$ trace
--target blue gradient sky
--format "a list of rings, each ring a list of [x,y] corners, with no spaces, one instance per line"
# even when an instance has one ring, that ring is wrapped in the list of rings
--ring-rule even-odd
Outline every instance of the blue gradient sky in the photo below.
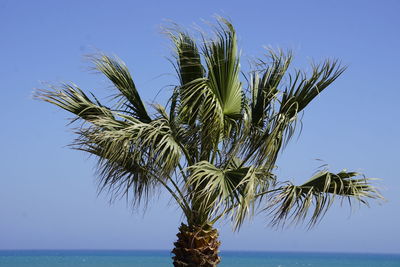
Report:
[[[294,139],[280,157],[278,173],[281,179],[301,183],[311,175],[322,163],[314,159],[322,159],[335,172],[344,168],[364,172],[368,177],[382,177],[383,194],[389,200],[382,205],[372,204],[371,208],[355,207],[353,213],[346,207],[335,206],[315,229],[308,231],[301,227],[276,231],[266,227],[268,220],[262,213],[245,225],[239,233],[232,233],[230,223],[219,224],[223,249],[250,250],[371,252],[400,252],[400,182],[398,174],[400,143],[399,139],[400,57],[400,34],[400,1],[209,1],[105,1],[13,1],[1,0],[0,5],[1,103],[0,158],[0,249],[171,249],[182,216],[176,207],[162,194],[151,202],[145,214],[140,211],[131,211],[123,200],[109,205],[107,196],[97,195],[94,171],[94,160],[81,153],[65,147],[74,137],[70,128],[66,126],[69,114],[47,104],[32,100],[32,89],[43,87],[42,82],[73,81],[81,87],[101,96],[106,96],[110,86],[101,76],[91,73],[83,56],[99,50],[119,55],[127,64],[144,99],[151,103],[159,90],[165,88],[155,101],[164,103],[169,92],[167,85],[176,84],[172,66],[165,58],[171,56],[169,41],[161,33],[161,27],[169,18],[187,28],[196,24],[202,25],[202,19],[212,21],[214,13],[231,18],[237,30],[245,67],[246,60],[264,54],[263,45],[293,49],[296,55],[295,65],[302,66],[310,60],[337,57],[350,68],[306,110],[303,120],[304,128],[299,140]]]

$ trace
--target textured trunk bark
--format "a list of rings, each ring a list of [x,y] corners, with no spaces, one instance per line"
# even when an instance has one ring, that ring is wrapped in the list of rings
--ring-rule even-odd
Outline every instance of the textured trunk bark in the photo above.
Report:
[[[179,233],[177,234],[178,240],[174,243],[175,247],[171,252],[176,255],[172,259],[175,267],[215,267],[220,262],[220,258],[218,255],[218,249],[220,245],[220,241],[218,239],[218,230],[209,225],[204,227],[194,226],[189,226],[182,224],[179,229]]]

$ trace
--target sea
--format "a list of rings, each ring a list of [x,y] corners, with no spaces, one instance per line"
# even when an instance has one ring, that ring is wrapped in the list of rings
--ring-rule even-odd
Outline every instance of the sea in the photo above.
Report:
[[[136,251],[126,250],[122,251],[118,250],[4,250],[0,251],[0,267],[115,267],[124,267],[141,266],[145,267],[172,266],[171,253],[168,251],[156,250],[151,250]],[[223,257],[219,267],[239,267],[237,266],[250,267],[262,266],[269,267],[298,267],[302,266],[315,267],[400,267],[400,254],[361,254],[339,253],[315,253],[283,252],[262,252],[240,251],[223,251],[219,254]]]

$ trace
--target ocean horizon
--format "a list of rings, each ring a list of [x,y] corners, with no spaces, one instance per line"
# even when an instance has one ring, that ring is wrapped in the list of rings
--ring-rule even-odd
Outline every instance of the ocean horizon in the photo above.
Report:
[[[25,250],[0,250],[0,267],[67,267],[71,266],[84,267],[105,267],[152,266],[156,267],[161,266],[172,266],[171,254],[169,250],[91,250],[87,249],[83,250]],[[220,253],[222,260],[218,266],[226,267],[230,266],[234,267],[243,266],[254,267],[258,266],[273,267],[297,267],[301,266],[320,267],[396,267],[400,267],[400,254],[368,253],[344,253],[322,252],[286,252],[264,251],[231,251],[227,250]]]

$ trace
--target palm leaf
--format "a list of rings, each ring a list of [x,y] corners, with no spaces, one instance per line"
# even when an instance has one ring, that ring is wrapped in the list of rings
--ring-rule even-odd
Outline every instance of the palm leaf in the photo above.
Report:
[[[311,77],[309,79],[302,71],[297,71],[295,75],[290,77],[290,83],[288,87],[284,92],[281,101],[280,114],[285,114],[291,118],[295,117],[297,113],[301,111],[319,94],[333,82],[345,71],[346,67],[341,67],[337,60],[327,60],[323,63],[318,65],[313,64]]]
[[[111,160],[104,155],[110,154],[105,150],[107,149],[90,137],[92,133],[82,131],[78,132],[80,137],[75,142],[73,145],[75,149],[84,151],[96,156],[98,160],[97,169],[99,177],[99,192],[106,191],[111,195],[111,200],[121,196],[125,196],[128,198],[131,196],[133,206],[139,205],[143,202],[147,202],[158,185],[158,181],[154,179],[152,173],[146,168],[142,166],[132,157],[130,160],[125,158],[118,159],[114,157]]]
[[[98,157],[99,161],[98,168],[101,179],[100,182],[101,188],[107,188],[116,195],[128,193],[128,189],[133,188],[133,194],[137,200],[148,195],[152,187],[159,185],[159,178],[168,179],[179,163],[181,153],[181,149],[175,138],[169,122],[166,118],[159,118],[147,123],[145,123],[134,117],[117,112],[105,107],[97,100],[93,101],[81,90],[77,87],[72,85],[64,85],[62,89],[42,90],[37,92],[36,97],[60,107],[76,115],[78,119],[88,122],[87,126],[82,126],[76,130],[78,137],[72,145],[73,148],[85,151]]]
[[[298,114],[322,91],[341,75],[345,69],[336,61],[326,60],[322,65],[313,65],[310,79],[303,72],[297,71],[294,76],[289,74],[289,85],[283,92],[279,100],[279,106],[275,112],[272,101],[275,101],[279,90],[274,86],[268,87],[268,84],[276,85],[278,86],[290,63],[292,57],[290,53],[286,57],[282,52],[278,55],[272,53],[273,62],[272,66],[264,72],[264,85],[262,80],[259,76],[255,75],[251,78],[252,101],[252,110],[251,114],[252,124],[249,124],[250,130],[247,130],[249,137],[245,137],[244,145],[241,149],[245,159],[244,162],[252,162],[253,164],[262,165],[268,168],[273,168],[280,150],[291,138],[295,132],[297,124]],[[270,73],[275,73],[275,75],[269,74]],[[269,90],[263,88],[271,88]]]
[[[184,104],[180,105],[179,108],[180,119],[184,122],[193,125],[198,116],[199,106],[202,101],[202,89],[194,90],[191,92],[186,92],[190,89],[188,85],[192,82],[196,80],[204,77],[204,69],[201,63],[201,57],[195,42],[194,39],[184,32],[180,32],[177,34],[170,34],[172,40],[175,46],[176,60],[176,65],[175,67],[180,80],[180,84],[179,88],[181,100]]]
[[[102,189],[106,188],[115,193],[112,195],[121,195],[128,194],[128,190],[133,188],[134,194],[134,199],[140,200],[143,196],[147,196],[152,189],[159,185],[160,179],[164,179],[164,183],[168,183],[173,172],[179,163],[181,155],[180,145],[176,142],[168,123],[164,118],[156,119],[149,123],[144,123],[134,118],[119,113],[119,117],[124,118],[124,121],[118,121],[114,119],[102,117],[92,121],[93,125],[88,128],[81,128],[76,131],[79,137],[73,144],[72,147],[92,154],[98,157],[99,161],[98,168],[101,179],[100,184]]]
[[[315,206],[309,219],[309,227],[313,226],[321,219],[333,202],[336,196],[347,200],[351,206],[352,201],[357,201],[358,203],[368,205],[367,199],[384,199],[376,188],[370,184],[371,179],[359,177],[360,173],[343,171],[336,174],[325,171],[321,171],[305,183],[299,186],[289,183],[285,186],[275,190],[270,204],[267,209],[271,209],[273,214],[272,225],[284,224],[287,220],[291,220],[294,224],[303,221],[307,218],[312,205]]]
[[[162,170],[160,174],[169,175],[175,169],[179,161],[181,151],[179,146],[176,142],[167,121],[162,118],[154,120],[149,123],[143,123],[131,117],[119,115],[125,119],[125,124],[123,128],[112,128],[108,125],[114,125],[116,121],[106,118],[100,118],[93,123],[101,127],[93,132],[92,137],[98,142],[102,143],[108,154],[104,157],[111,158],[115,157],[118,158],[132,157],[138,162],[145,160],[145,166],[156,166]]]
[[[188,83],[197,79],[204,77],[204,69],[201,63],[201,59],[200,54],[194,39],[186,33],[180,31],[177,35],[171,34],[171,38],[175,46],[175,50],[177,63],[177,71],[180,81],[181,87]]]
[[[236,229],[240,227],[247,215],[251,214],[254,209],[254,205],[257,198],[256,195],[268,189],[270,184],[274,182],[274,175],[261,168],[257,168],[253,166],[249,167],[239,167],[239,164],[233,162],[225,168],[220,168],[206,161],[201,161],[189,167],[190,176],[185,185],[194,196],[193,200],[194,204],[203,213],[218,217],[227,213],[235,207],[234,213],[232,211],[231,217],[235,224]]]
[[[95,65],[97,70],[104,74],[114,85],[118,89],[120,93],[115,96],[119,99],[119,105],[121,105],[133,116],[139,120],[143,122],[150,122],[151,120],[141,99],[132,78],[128,69],[123,61],[117,58],[113,58],[105,55],[101,55],[99,56],[93,56],[92,60]]]
[[[242,85],[239,79],[240,68],[237,47],[236,33],[230,21],[220,18],[221,23],[219,29],[216,30],[217,40],[206,41],[203,50],[205,60],[208,72],[208,86],[214,93],[221,104],[224,115],[234,118],[237,118],[241,116],[242,93]]]
[[[112,118],[114,117],[111,110],[103,105],[96,99],[94,101],[89,98],[80,88],[75,85],[71,84],[63,84],[60,89],[53,87],[48,90],[39,90],[35,92],[35,97],[44,101],[55,105],[67,111],[72,113],[85,121],[91,122],[96,119],[100,117],[107,117]]]
[[[270,49],[269,52],[269,56],[271,59],[271,63],[267,63],[261,60],[259,64],[261,69],[254,71],[252,76],[250,78],[250,88],[252,96],[251,108],[252,114],[252,120],[253,124],[261,128],[264,126],[264,120],[269,118],[271,109],[273,108],[273,100],[275,100],[279,91],[278,87],[282,80],[293,58],[291,52],[286,55],[281,51],[277,53]]]

